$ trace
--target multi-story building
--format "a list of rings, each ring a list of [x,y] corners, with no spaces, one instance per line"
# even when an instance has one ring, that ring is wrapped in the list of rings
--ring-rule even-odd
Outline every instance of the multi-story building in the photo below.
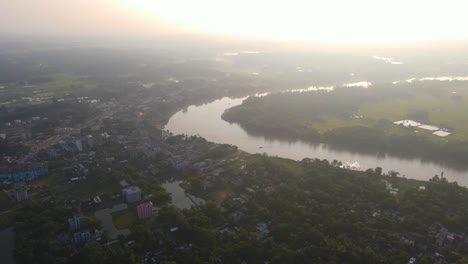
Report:
[[[85,242],[90,239],[92,237],[90,232],[88,231],[84,232],[78,232],[73,234],[73,241],[77,244],[81,244]]]
[[[124,197],[128,204],[129,203],[133,203],[141,200],[141,189],[138,187],[134,186],[126,188],[122,192]]]
[[[69,229],[72,231],[80,229],[84,224],[85,220],[86,219],[82,216],[78,215],[68,219]]]
[[[137,206],[137,210],[138,218],[140,219],[144,219],[153,216],[155,211],[155,208],[154,208],[152,203],[150,202],[145,202],[147,203],[143,203]]]
[[[17,202],[21,202],[27,199],[28,197],[28,191],[26,185],[23,183],[16,183],[12,191],[12,194],[14,198]]]

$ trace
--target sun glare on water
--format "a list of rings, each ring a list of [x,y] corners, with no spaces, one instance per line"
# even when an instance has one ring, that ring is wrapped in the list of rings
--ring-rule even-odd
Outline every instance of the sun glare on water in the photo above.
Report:
[[[316,0],[292,0],[286,1],[264,0],[238,0],[234,1],[222,0],[168,0],[122,0],[127,7],[142,16],[167,22],[194,31],[294,40],[308,40],[328,42],[396,42],[403,41],[457,39],[467,37],[468,33],[463,27],[468,24],[468,20],[464,13],[468,8],[468,1],[452,0],[453,1],[419,0],[396,0],[390,1],[368,0],[341,1],[335,0],[320,1]]]

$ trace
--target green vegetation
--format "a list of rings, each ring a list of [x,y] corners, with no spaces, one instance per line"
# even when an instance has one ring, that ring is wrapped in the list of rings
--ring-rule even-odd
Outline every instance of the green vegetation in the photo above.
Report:
[[[416,255],[419,263],[464,263],[463,257],[468,253],[468,249],[461,238],[439,245],[436,241],[439,226],[445,227],[458,237],[465,236],[468,219],[468,190],[437,176],[428,182],[398,178],[396,174],[383,175],[380,168],[370,169],[364,172],[341,169],[337,161],[316,160],[306,159],[300,162],[260,155],[236,155],[226,158],[221,167],[225,170],[221,177],[195,171],[185,176],[187,187],[192,191],[201,194],[207,203],[181,211],[172,206],[161,205],[156,217],[141,221],[137,220],[134,208],[113,213],[113,221],[118,229],[129,228],[133,231],[127,238],[119,237],[119,241],[133,241],[131,246],[103,246],[108,240],[98,242],[91,240],[81,246],[68,245],[60,246],[57,241],[57,234],[63,234],[67,218],[76,214],[77,210],[65,207],[59,196],[54,196],[40,203],[29,201],[21,205],[16,216],[18,263],[43,263],[95,263],[133,263],[140,257],[155,251],[159,261],[174,261],[178,263],[211,263],[215,259],[220,263],[261,263],[265,261],[272,263],[404,263]],[[399,189],[398,195],[391,195],[386,189],[386,181]],[[210,182],[210,187],[204,191],[199,181]],[[444,255],[443,259],[434,258],[434,251]],[[259,231],[259,224],[266,226],[266,231]],[[78,253],[70,256],[69,252],[73,250]],[[169,231],[174,227],[178,227],[177,231]],[[427,189],[419,190],[423,184]],[[87,220],[88,224],[96,221]]]
[[[61,94],[74,93],[86,91],[91,91],[96,89],[97,85],[95,82],[88,78],[73,74],[68,74],[62,73],[64,74],[57,74],[53,75],[53,76],[49,82],[46,82],[39,85],[39,89],[40,89],[46,92],[53,92],[57,94],[57,95]]]
[[[132,208],[128,210],[124,210],[112,213],[113,221],[114,224],[117,229],[124,229],[129,228],[135,225],[138,220],[137,217],[135,208]]]
[[[277,137],[295,138],[317,142],[323,142],[359,150],[387,152],[447,160],[457,162],[464,162],[468,151],[468,119],[464,113],[468,113],[468,91],[466,82],[423,82],[381,85],[377,85],[368,89],[347,87],[339,88],[332,92],[283,93],[270,95],[263,97],[250,97],[240,105],[227,110],[222,116],[226,121],[240,123],[247,131]],[[447,129],[453,134],[445,138],[439,137],[421,128],[406,128],[392,123],[404,119],[411,119],[421,123]]]
[[[0,212],[4,211],[5,210],[10,208],[12,203],[12,201],[11,199],[6,192],[2,191],[0,193]]]

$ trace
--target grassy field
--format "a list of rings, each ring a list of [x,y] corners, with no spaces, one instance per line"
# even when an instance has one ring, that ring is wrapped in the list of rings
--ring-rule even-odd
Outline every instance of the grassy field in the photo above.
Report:
[[[46,92],[53,92],[57,94],[63,94],[72,92],[85,91],[93,90],[97,88],[97,84],[91,80],[77,75],[71,74],[67,74],[58,74],[53,76],[53,80],[49,82],[41,84],[39,87],[42,90]]]
[[[121,186],[117,182],[113,183],[101,183],[97,181],[93,177],[89,177],[86,179],[82,179],[75,182],[69,182],[70,177],[63,173],[59,172],[49,172],[49,174],[39,178],[39,179],[33,183],[38,185],[45,184],[49,185],[54,192],[58,192],[62,196],[66,198],[83,199],[96,196],[97,195],[101,195],[105,193],[109,194],[115,191],[121,191]]]
[[[468,104],[465,100],[468,96],[468,89],[465,87],[453,87],[449,88],[440,88],[437,92],[431,91],[427,93],[408,91],[409,96],[406,98],[394,98],[381,102],[370,102],[365,104],[355,113],[350,113],[349,117],[325,116],[321,116],[321,122],[316,122],[307,124],[320,131],[326,131],[341,127],[358,126],[378,127],[380,125],[379,120],[386,120],[392,122],[405,119],[411,119],[408,115],[412,112],[422,112],[426,114],[425,120],[414,120],[424,124],[437,126],[441,128],[447,128],[453,134],[445,138],[439,137],[431,134],[432,132],[416,128],[412,130],[406,129],[396,125],[392,125],[384,127],[387,134],[394,134],[401,135],[415,133],[419,133],[422,135],[427,135],[435,141],[457,140],[462,141],[468,141]],[[354,115],[359,116],[363,118],[355,118]],[[455,100],[454,96],[458,97]]]
[[[137,220],[138,221],[136,213],[135,208],[130,208],[127,210],[120,211],[118,212],[112,213],[113,221],[114,224],[117,229],[124,229],[129,228],[136,224]]]

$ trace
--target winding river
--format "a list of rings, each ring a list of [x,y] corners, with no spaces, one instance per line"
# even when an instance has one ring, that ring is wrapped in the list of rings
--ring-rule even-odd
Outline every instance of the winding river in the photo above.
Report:
[[[305,158],[314,158],[343,161],[343,163],[350,162],[358,162],[362,169],[382,167],[385,172],[391,170],[397,171],[406,177],[422,180],[427,180],[431,178],[436,174],[440,175],[443,171],[445,177],[450,181],[456,181],[461,185],[468,186],[468,166],[463,168],[457,168],[440,163],[424,161],[418,158],[405,158],[383,154],[367,154],[332,148],[326,144],[313,144],[301,141],[274,140],[261,136],[257,136],[249,134],[237,124],[231,124],[221,119],[222,113],[227,109],[240,104],[245,98],[223,98],[206,104],[198,106],[193,105],[183,110],[178,112],[172,116],[165,128],[175,134],[198,135],[205,138],[211,142],[231,144],[238,146],[242,150],[252,153],[266,153],[271,156],[276,156],[298,160]]]

